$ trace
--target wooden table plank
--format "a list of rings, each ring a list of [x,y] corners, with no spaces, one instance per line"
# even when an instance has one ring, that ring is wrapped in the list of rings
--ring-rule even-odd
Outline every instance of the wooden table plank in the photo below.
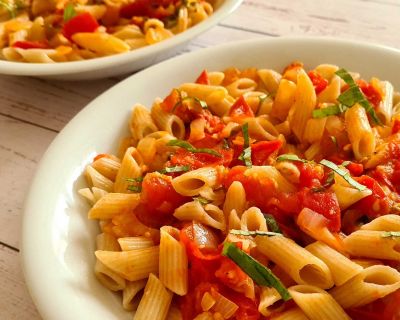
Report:
[[[1,285],[0,296],[0,319],[7,320],[37,320],[41,319],[32,302],[25,285],[21,270],[18,252],[10,249],[4,246],[0,245],[0,281]]]
[[[54,132],[37,127],[8,117],[0,116],[0,179],[2,187],[0,194],[0,208],[2,208],[0,215],[0,224],[1,228],[0,241],[12,247],[19,248],[19,243],[21,235],[21,218],[23,202],[38,162],[49,144],[56,135]]]

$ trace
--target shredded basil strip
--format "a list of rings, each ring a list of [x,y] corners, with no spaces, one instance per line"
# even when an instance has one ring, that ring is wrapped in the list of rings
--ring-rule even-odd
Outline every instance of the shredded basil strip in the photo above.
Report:
[[[297,155],[293,154],[285,154],[278,156],[276,159],[276,161],[280,162],[281,161],[294,161],[306,163],[308,162],[307,160],[299,158]]]
[[[384,231],[383,233],[382,231],[381,237],[385,238],[394,237],[400,237],[400,231]]]
[[[235,235],[252,236],[283,236],[283,234],[282,233],[266,231],[262,231],[258,230],[254,231],[240,230],[232,229],[228,232]]]
[[[320,118],[324,118],[333,115],[335,115],[343,113],[347,108],[345,105],[339,104],[334,104],[336,105],[326,106],[328,107],[313,110],[312,117],[315,118],[319,119]]]
[[[242,127],[243,136],[244,140],[243,150],[238,159],[244,161],[246,167],[252,167],[251,155],[251,151],[249,135],[248,130],[248,123],[245,123]]]
[[[345,161],[341,163],[341,166],[346,167],[350,164],[351,164],[351,161]]]
[[[337,99],[339,102],[348,107],[351,107],[357,103],[361,105],[371,117],[376,124],[381,125],[381,121],[377,116],[373,107],[365,97],[361,90],[349,73],[343,68],[334,73],[342,79],[349,85],[349,89],[340,95]]]
[[[68,3],[66,7],[64,9],[64,13],[63,18],[66,23],[68,21],[77,15],[77,12],[75,11],[74,4],[72,3]]]
[[[222,156],[221,154],[216,151],[212,149],[204,148],[196,148],[192,145],[189,142],[177,139],[173,139],[175,140],[170,140],[167,144],[167,146],[175,146],[183,148],[190,152],[195,153],[205,153],[221,158]]]
[[[195,201],[198,201],[201,205],[205,205],[210,203],[211,201],[203,197],[199,196],[197,197],[193,197],[194,202]]]
[[[179,166],[167,167],[158,171],[159,173],[163,174],[170,173],[185,172],[190,170],[190,167],[186,165],[182,165],[184,166]]]
[[[232,243],[226,242],[223,248],[222,254],[232,260],[236,264],[250,277],[260,286],[266,286],[275,288],[279,293],[284,301],[287,301],[291,299],[290,293],[288,291],[279,279],[273,273],[270,269],[260,263],[240,249],[236,245]]]
[[[134,182],[132,183],[138,182],[142,182],[144,178],[145,177],[140,176],[142,177],[132,178],[126,178],[125,180],[128,182]]]
[[[6,10],[7,10],[11,18],[14,19],[16,16],[16,8],[15,6],[11,4],[6,1],[2,0],[0,0],[0,7],[2,7]]]
[[[140,185],[130,185],[126,188],[130,191],[138,193],[141,192],[142,188],[142,186]]]
[[[273,231],[271,232],[282,234],[282,232],[279,226],[274,217],[270,214],[264,214],[264,217],[269,230]]]
[[[367,187],[361,184],[354,180],[346,170],[342,169],[332,162],[324,159],[320,161],[320,164],[325,166],[329,168],[339,175],[351,185],[360,191],[367,189]]]

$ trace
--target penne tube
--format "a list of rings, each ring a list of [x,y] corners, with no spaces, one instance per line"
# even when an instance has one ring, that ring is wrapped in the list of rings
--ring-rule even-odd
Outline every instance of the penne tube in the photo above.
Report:
[[[114,187],[114,183],[111,180],[104,176],[95,169],[90,165],[89,164],[86,168],[85,172],[85,176],[89,186],[98,187],[96,188],[102,189],[108,192],[113,192]]]
[[[203,167],[183,174],[177,177],[172,180],[172,186],[174,187],[175,191],[185,196],[194,196],[198,195],[201,191],[206,189],[215,187],[217,183],[218,172],[217,168],[209,167]]]
[[[290,109],[295,102],[296,84],[291,81],[286,79],[282,79],[279,84],[279,85],[272,107],[271,111],[271,115],[279,119],[279,120],[284,121],[287,117]]]
[[[134,310],[137,308],[136,303],[136,298],[137,298],[140,291],[143,290],[146,284],[146,279],[136,281],[132,282],[128,281],[122,293],[122,305],[125,310],[130,311]]]
[[[223,210],[225,217],[229,217],[230,214],[232,210],[235,210],[238,216],[240,217],[244,211],[246,207],[246,195],[245,190],[242,184],[238,181],[234,181],[229,187],[226,194],[224,203],[223,208]]]
[[[345,210],[351,206],[352,205],[364,198],[372,194],[372,192],[370,189],[360,190],[347,186],[342,185],[337,183],[333,184],[332,189],[335,193],[341,210]]]
[[[115,181],[116,176],[121,166],[121,164],[118,158],[114,157],[112,157],[104,156],[97,160],[92,163],[92,167],[105,177],[111,180],[111,181]]]
[[[222,210],[216,206],[211,204],[208,204],[203,207],[199,201],[194,200],[194,201],[186,203],[177,208],[174,213],[174,217],[182,221],[188,221],[195,220],[204,224],[220,230],[222,231],[226,230],[226,224],[225,217]]]
[[[287,180],[285,178],[275,167],[269,166],[254,166],[254,167],[247,169],[244,173],[245,176],[251,176],[258,179],[267,179],[271,180],[279,191],[286,192],[293,192],[296,190],[293,184],[292,184]]]
[[[355,307],[359,307],[365,305],[385,296],[399,289],[400,287],[400,273],[396,270],[388,266],[379,265],[375,265],[366,268],[360,273],[344,284],[338,287],[333,288],[330,293],[337,302],[345,309]]]
[[[171,113],[166,112],[161,108],[161,104],[156,102],[153,106],[151,110],[151,115],[154,122],[159,129],[167,132],[178,139],[184,139],[185,135],[185,127],[183,121],[177,116]]]
[[[284,312],[280,313],[276,316],[272,316],[271,320],[309,320],[309,319],[301,309],[297,307],[296,307],[294,308],[293,308]]]
[[[159,277],[164,286],[180,296],[186,295],[188,291],[188,262],[185,245],[180,242],[179,229],[168,226],[163,226],[160,230],[160,245],[159,268]]]
[[[332,78],[331,82],[329,84],[323,91],[319,93],[317,99],[318,103],[336,103],[337,99],[339,96],[341,92],[341,79],[336,75],[335,74]]]
[[[155,320],[164,320],[167,316],[170,305],[172,300],[173,294],[169,290],[165,288],[161,281],[152,273],[149,276],[144,292],[143,296],[140,302],[134,317],[133,320],[146,320],[150,319]]]
[[[266,89],[269,93],[274,93],[277,91],[280,84],[282,78],[281,74],[271,69],[258,69],[257,74],[260,78]]]
[[[375,136],[371,129],[371,128],[366,112],[364,108],[358,104],[348,109],[345,114],[345,122],[348,135],[349,139],[351,143],[354,155],[357,160],[361,160],[367,157],[372,155],[375,150],[376,142]]]
[[[333,280],[336,286],[340,286],[358,274],[363,271],[363,268],[326,244],[320,241],[316,241],[306,247],[307,250],[320,259],[328,266],[332,274]]]
[[[137,194],[111,193],[107,193],[109,194],[104,195],[100,200],[95,203],[93,207],[89,210],[88,217],[90,219],[111,219],[116,215],[122,212],[135,209],[138,205],[140,201],[140,196]]]
[[[98,260],[111,270],[115,272],[122,277],[130,281],[140,280],[146,278],[151,273],[158,273],[159,246],[155,246],[149,248],[139,249],[122,252],[117,252],[97,250],[95,254]]]
[[[288,288],[289,292],[295,302],[299,307],[306,315],[310,320],[339,320],[337,319],[346,320],[352,320],[345,312],[342,308],[335,300],[330,294],[323,290],[314,286],[306,285],[298,285]]]
[[[257,245],[257,249],[280,267],[294,279],[298,284],[307,284],[319,287],[324,289],[331,288],[334,284],[331,272],[325,263],[305,249],[301,247],[292,240],[282,236],[275,236],[269,237],[257,236],[255,239]],[[291,257],[290,263],[287,263],[287,257]]]
[[[274,308],[274,303],[278,301],[282,300],[282,298],[275,288],[265,287],[261,287],[260,300],[258,308],[258,310],[263,316],[268,317],[272,315],[275,310],[276,312],[276,305]]]
[[[240,222],[241,230],[250,231],[268,231],[268,230],[265,218],[263,214],[259,208],[255,207],[252,207],[248,209],[242,214]]]
[[[133,139],[138,140],[142,139],[148,135],[154,132],[158,131],[156,126],[152,119],[150,111],[144,106],[140,104],[136,104],[133,108],[132,113],[129,124],[130,129]]]
[[[352,233],[347,237],[343,241],[345,250],[351,255],[357,257],[375,258],[376,259],[400,260],[400,238],[398,237],[385,236],[385,231],[359,230]]]
[[[129,192],[128,187],[131,183],[126,179],[139,178],[142,174],[142,170],[143,160],[140,154],[135,147],[129,147],[126,151],[121,163],[121,167],[116,177],[114,185],[114,192],[125,193]]]
[[[267,118],[266,116],[260,116],[258,117],[245,119],[248,124],[248,130],[250,137],[251,137],[258,140],[276,140],[279,134],[279,133],[274,126]]]
[[[256,89],[257,85],[257,84],[254,80],[247,78],[240,78],[225,87],[228,91],[228,92],[232,97],[237,98],[247,93],[252,92]]]
[[[137,249],[141,249],[148,248],[154,246],[154,244],[153,240],[147,237],[139,236],[141,237],[129,237],[119,238],[118,241],[122,251],[128,251]]]
[[[383,231],[400,231],[400,216],[392,214],[387,214],[389,215],[384,215],[376,218],[370,222],[361,226],[361,230]]]

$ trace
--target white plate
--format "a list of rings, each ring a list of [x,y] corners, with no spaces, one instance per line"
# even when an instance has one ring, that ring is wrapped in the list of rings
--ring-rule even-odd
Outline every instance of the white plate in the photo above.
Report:
[[[89,208],[85,201],[77,194],[77,190],[85,185],[81,174],[86,164],[90,162],[96,154],[106,152],[115,152],[120,138],[128,132],[127,121],[132,105],[137,101],[149,106],[156,96],[164,97],[174,86],[184,82],[194,80],[204,68],[211,70],[221,70],[229,66],[246,67],[266,67],[281,70],[287,64],[296,59],[304,62],[306,67],[312,67],[322,63],[333,63],[350,70],[360,72],[365,79],[374,76],[392,81],[396,88],[400,88],[400,51],[384,47],[350,41],[322,39],[279,38],[281,39],[250,41],[230,44],[198,51],[166,61],[134,75],[107,91],[91,103],[73,119],[57,137],[46,152],[39,166],[26,201],[23,224],[23,237],[22,246],[23,264],[26,280],[33,299],[44,319],[70,320],[83,319],[131,319],[132,315],[122,310],[120,299],[99,284],[93,274],[95,236],[98,232],[97,223],[86,219],[86,215]]]
[[[87,60],[61,63],[41,64],[14,62],[0,60],[0,74],[27,76],[31,76],[64,80],[84,80],[102,78],[126,74],[141,69],[170,57],[175,54],[191,40],[216,25],[235,10],[239,6],[243,0],[217,0],[215,6],[215,11],[210,17],[186,31],[167,40],[162,42],[125,53],[99,58]]]

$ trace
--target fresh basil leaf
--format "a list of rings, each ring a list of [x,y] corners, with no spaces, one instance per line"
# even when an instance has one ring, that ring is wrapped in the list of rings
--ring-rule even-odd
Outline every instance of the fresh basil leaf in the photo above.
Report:
[[[210,203],[211,201],[203,197],[199,196],[197,197],[193,197],[194,202],[195,201],[198,201],[201,205],[205,205]]]
[[[140,176],[142,177],[132,178],[126,178],[125,180],[128,182],[134,182],[132,183],[138,182],[142,182],[144,178],[145,177]]]
[[[282,233],[273,232],[267,231],[262,231],[258,230],[254,231],[238,230],[232,229],[228,232],[235,235],[252,236],[283,236]]]
[[[180,147],[189,151],[189,152],[196,153],[205,153],[221,158],[222,156],[221,154],[216,151],[212,149],[204,148],[196,148],[188,142],[183,140],[176,139],[174,140],[170,140],[167,144],[167,146],[175,146]]]
[[[222,254],[230,259],[242,269],[248,276],[254,280],[254,282],[261,286],[266,286],[275,288],[279,293],[284,301],[287,301],[291,299],[290,294],[278,277],[276,277],[270,269],[260,263],[240,249],[233,243],[225,242],[223,249]]]
[[[324,159],[320,161],[320,164],[325,166],[329,168],[339,175],[345,180],[352,186],[360,191],[362,191],[367,189],[367,187],[359,183],[351,177],[348,171],[339,167],[335,164],[332,162],[325,159]]]
[[[162,174],[171,173],[185,172],[190,170],[190,167],[186,165],[182,165],[184,166],[179,166],[167,167],[158,171],[158,172]]]
[[[384,231],[383,233],[382,231],[381,237],[385,238],[394,237],[400,237],[400,232],[398,231]]]
[[[328,117],[328,116],[340,114],[344,112],[347,108],[348,107],[338,104],[334,104],[336,105],[326,106],[328,107],[313,110],[312,117],[317,119],[322,118]]]
[[[66,22],[70,20],[77,15],[77,13],[76,11],[73,3],[68,3],[64,9],[64,13],[63,18],[65,23]]]
[[[305,163],[309,162],[307,160],[299,158],[297,155],[293,154],[285,154],[278,156],[276,159],[276,161],[280,162],[281,161],[292,161]]]
[[[279,233],[282,234],[282,232],[279,226],[274,217],[270,214],[264,214],[264,217],[266,221],[267,227],[268,225],[268,230],[270,230],[275,233]]]
[[[141,192],[142,188],[142,186],[140,185],[130,185],[126,188],[130,191],[138,193]]]

